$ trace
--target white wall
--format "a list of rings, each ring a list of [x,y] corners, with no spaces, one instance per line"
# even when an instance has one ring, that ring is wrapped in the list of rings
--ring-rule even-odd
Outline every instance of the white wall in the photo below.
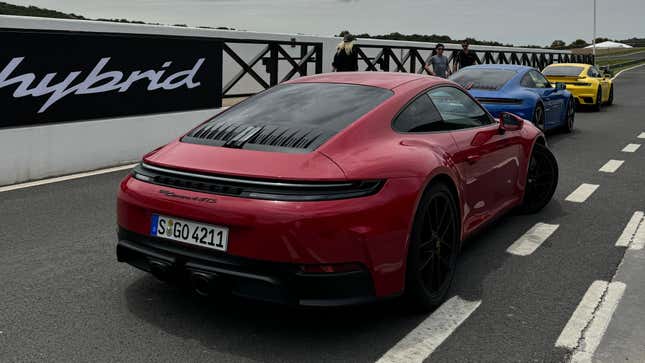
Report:
[[[172,140],[216,113],[218,110],[200,110],[202,111],[183,112],[68,123],[54,125],[4,129],[0,131],[0,186],[37,179],[97,169],[139,160],[143,154]]]
[[[0,186],[15,183],[101,168],[137,160],[145,153],[175,138],[216,112],[216,109],[119,118],[20,128],[0,129]],[[324,46],[324,71],[331,71],[331,61],[338,38],[288,34],[277,34],[147,25],[8,16],[0,16],[0,28],[53,30],[186,36],[244,39],[279,40],[288,41],[295,37],[297,41],[312,42],[322,42]],[[435,44],[424,43],[361,39],[358,44],[377,44],[395,46],[416,46],[427,47]],[[247,61],[254,57],[262,47],[261,45],[232,45],[233,49]],[[261,90],[247,74],[233,90],[237,93],[247,93]],[[224,61],[224,85],[241,69],[226,55]],[[472,46],[474,50],[492,50],[509,49],[500,47]],[[260,63],[255,68],[260,75],[265,75]],[[287,50],[293,55],[299,55],[299,48]],[[312,74],[315,67],[311,63],[309,70]],[[515,51],[528,49],[514,48]],[[546,53],[550,50],[539,50]]]

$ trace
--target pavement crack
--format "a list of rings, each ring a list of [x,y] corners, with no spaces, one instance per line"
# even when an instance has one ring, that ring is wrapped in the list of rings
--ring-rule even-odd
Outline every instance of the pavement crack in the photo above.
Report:
[[[566,360],[567,362],[571,362],[572,357],[579,351],[584,351],[586,334],[593,322],[599,310],[601,309],[603,302],[605,302],[609,290],[611,279],[604,287],[602,293],[594,307],[593,311],[590,318],[580,332],[580,336],[575,347],[571,350]],[[612,278],[613,281],[613,275]]]

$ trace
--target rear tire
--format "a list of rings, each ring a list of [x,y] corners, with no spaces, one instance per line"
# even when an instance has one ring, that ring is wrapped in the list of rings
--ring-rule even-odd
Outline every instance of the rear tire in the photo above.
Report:
[[[575,102],[573,98],[570,98],[568,101],[566,114],[565,117],[565,130],[568,134],[572,132],[574,128],[575,114]]]
[[[544,125],[545,117],[544,108],[542,104],[539,103],[535,106],[534,111],[533,117],[531,122],[543,132],[545,131]]]
[[[606,104],[608,106],[609,106],[613,105],[614,95],[614,87],[612,83],[610,90],[610,92],[608,100]]]
[[[600,87],[601,86],[599,86],[596,97],[596,102],[593,107],[593,109],[595,112],[599,112],[601,110],[602,106],[602,91]]]
[[[427,311],[434,309],[444,302],[455,274],[457,257],[459,252],[461,224],[455,198],[448,187],[442,183],[437,183],[428,188],[423,196],[416,213],[411,235],[407,261],[405,295],[414,310]]]
[[[529,163],[524,198],[520,208],[520,212],[528,214],[535,213],[541,210],[550,202],[557,187],[559,173],[557,161],[551,151],[544,145],[535,143]]]

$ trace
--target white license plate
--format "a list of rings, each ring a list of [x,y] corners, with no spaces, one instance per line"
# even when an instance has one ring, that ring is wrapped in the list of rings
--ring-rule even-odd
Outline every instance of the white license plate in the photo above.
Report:
[[[205,224],[159,215],[152,215],[151,228],[150,232],[151,236],[159,237],[222,251],[227,251],[228,233],[228,228],[224,227]]]

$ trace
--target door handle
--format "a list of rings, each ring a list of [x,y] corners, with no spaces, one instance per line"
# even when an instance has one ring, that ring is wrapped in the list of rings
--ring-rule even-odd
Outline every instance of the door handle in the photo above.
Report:
[[[468,163],[472,164],[476,162],[481,159],[481,155],[477,154],[467,155],[466,159]]]

